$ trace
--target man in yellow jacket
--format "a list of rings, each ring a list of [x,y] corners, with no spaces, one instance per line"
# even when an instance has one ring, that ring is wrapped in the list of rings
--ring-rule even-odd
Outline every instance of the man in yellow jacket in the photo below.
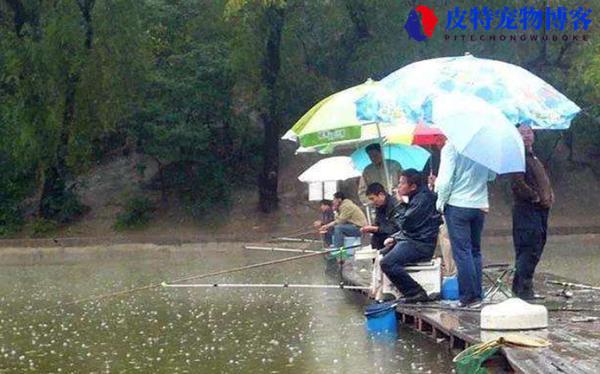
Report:
[[[360,228],[367,225],[367,220],[365,215],[361,209],[341,192],[335,192],[333,201],[334,205],[337,209],[338,213],[334,221],[326,225],[322,226],[322,229],[327,229],[333,226],[333,247],[342,247],[344,244],[344,237],[360,237],[361,235]]]

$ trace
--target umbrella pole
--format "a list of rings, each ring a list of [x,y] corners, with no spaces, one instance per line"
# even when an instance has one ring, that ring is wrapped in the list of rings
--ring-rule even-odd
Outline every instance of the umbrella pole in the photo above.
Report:
[[[380,146],[382,155],[382,159],[384,169],[384,173],[386,181],[386,189],[391,195],[392,191],[392,188],[389,173],[388,166],[385,158],[383,142],[382,139],[379,122],[377,122],[376,125],[378,136]]]

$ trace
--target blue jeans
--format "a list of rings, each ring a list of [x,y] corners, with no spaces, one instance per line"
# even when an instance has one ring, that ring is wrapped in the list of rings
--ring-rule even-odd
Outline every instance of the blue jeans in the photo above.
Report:
[[[344,237],[361,237],[361,233],[359,227],[353,224],[335,224],[333,232],[333,243],[334,247],[340,247],[344,246]]]
[[[482,268],[481,245],[481,234],[484,226],[485,214],[481,209],[473,208],[464,208],[446,205],[444,212],[446,222],[454,260],[458,271],[459,295],[460,302],[469,303],[476,300],[481,299],[482,291]]]
[[[423,288],[411,277],[405,269],[406,264],[421,262],[431,260],[435,249],[435,245],[424,245],[411,240],[399,241],[383,258],[380,264],[381,269],[401,293],[406,297],[414,296],[421,292],[425,292]]]
[[[333,233],[333,228],[329,228],[325,234],[322,234],[323,242],[325,247],[329,247],[332,243]]]

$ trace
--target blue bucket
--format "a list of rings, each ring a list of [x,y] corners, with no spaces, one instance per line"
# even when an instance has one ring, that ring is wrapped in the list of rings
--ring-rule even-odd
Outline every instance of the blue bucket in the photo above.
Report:
[[[364,313],[367,322],[366,327],[368,332],[373,333],[397,333],[397,321],[395,311],[396,302],[387,302],[385,303],[375,303],[368,306],[367,307]]]
[[[442,282],[441,296],[443,300],[459,300],[459,290],[458,281],[456,276],[452,276],[450,277],[444,277],[443,284]]]

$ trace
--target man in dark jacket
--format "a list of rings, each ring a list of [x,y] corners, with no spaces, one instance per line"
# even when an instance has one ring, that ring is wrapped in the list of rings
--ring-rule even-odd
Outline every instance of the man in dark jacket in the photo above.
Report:
[[[512,188],[514,201],[513,208],[513,239],[515,250],[516,270],[512,285],[512,289],[515,295],[523,299],[532,299],[537,298],[533,289],[533,276],[537,265],[541,257],[546,241],[549,211],[554,201],[554,194],[545,168],[533,152],[534,133],[530,126],[521,125],[517,128],[522,137],[526,150],[526,166],[525,173],[515,173],[512,178]]]
[[[400,301],[408,303],[426,301],[428,297],[424,289],[403,269],[406,264],[431,260],[436,246],[440,226],[442,222],[441,215],[436,209],[436,195],[427,186],[422,175],[414,169],[402,171],[397,191],[399,201],[406,195],[409,201],[405,204],[405,210],[404,214],[399,215],[396,224],[401,229],[386,240],[384,244],[391,248],[381,262],[381,269],[404,296]]]
[[[361,228],[361,233],[372,233],[371,244],[373,249],[380,249],[384,248],[384,241],[394,233],[401,229],[396,225],[399,220],[399,216],[402,214],[403,210],[396,198],[386,193],[385,188],[379,183],[372,183],[367,187],[366,196],[371,204],[376,207],[376,215],[374,225],[368,225]]]

